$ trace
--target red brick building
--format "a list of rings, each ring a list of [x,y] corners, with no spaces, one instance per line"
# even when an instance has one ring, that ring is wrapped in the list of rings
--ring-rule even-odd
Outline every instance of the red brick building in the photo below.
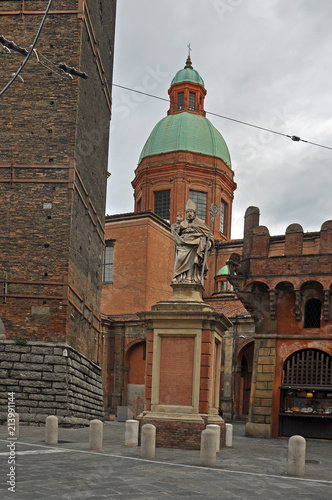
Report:
[[[235,287],[239,298],[255,320],[255,348],[250,410],[247,431],[247,435],[271,437],[290,436],[296,433],[308,437],[332,438],[332,309],[331,298],[332,276],[331,270],[332,256],[332,221],[325,221],[318,233],[304,233],[300,224],[290,224],[284,236],[270,237],[268,228],[259,225],[259,210],[255,207],[249,207],[246,213],[241,268],[242,272],[229,278]]]
[[[98,9],[92,0],[54,0],[40,35],[36,48],[21,74],[23,81],[16,79],[1,98],[2,140],[0,159],[0,201],[1,250],[0,269],[2,282],[0,302],[2,374],[6,384],[16,391],[16,405],[22,421],[38,423],[50,412],[64,419],[76,418],[80,420],[102,414],[102,395],[100,377],[101,347],[100,307],[108,151],[116,0],[98,1]],[[7,0],[0,4],[1,34],[22,48],[30,48],[48,3],[43,0],[23,1]],[[25,57],[15,50],[6,51],[2,47],[0,74],[3,88]],[[71,76],[60,68],[62,63],[81,72],[81,76]],[[89,374],[90,382],[84,382],[85,371]]]
[[[153,304],[169,299],[172,292],[170,287],[174,258],[174,247],[169,224],[174,222],[179,211],[183,212],[188,197],[197,203],[197,215],[209,224],[209,205],[216,202],[221,210],[213,225],[215,244],[208,258],[209,271],[203,299],[232,321],[233,327],[223,333],[223,349],[221,363],[221,390],[220,405],[226,419],[238,418],[247,419],[247,435],[268,436],[290,435],[299,429],[304,436],[331,438],[332,410],[331,356],[332,352],[331,289],[332,278],[331,265],[331,221],[324,223],[319,233],[304,233],[299,224],[290,224],[285,235],[270,236],[267,228],[259,226],[259,213],[257,208],[249,208],[245,218],[244,239],[231,241],[231,217],[233,194],[236,187],[229,154],[225,141],[205,117],[204,102],[206,91],[203,81],[188,59],[185,68],[177,72],[169,89],[170,107],[168,114],[154,127],[142,151],[133,182],[135,202],[135,213],[106,217],[106,249],[108,256],[104,262],[104,284],[102,296],[104,345],[105,406],[114,413],[118,405],[129,405],[136,416],[143,410],[146,354],[146,328],[137,315],[137,311],[149,311]]]
[[[226,276],[213,278],[225,264],[235,245],[229,246],[233,197],[236,186],[229,153],[225,140],[205,116],[204,103],[206,91],[203,79],[193,67],[188,56],[185,67],[177,72],[171,83],[169,91],[170,107],[167,115],[157,123],[147,140],[141,153],[133,182],[135,203],[135,213],[106,216],[106,258],[104,264],[104,285],[102,295],[102,311],[105,315],[103,331],[105,352],[104,371],[106,394],[105,406],[114,413],[118,405],[130,405],[136,415],[143,409],[144,393],[144,377],[146,330],[136,314],[139,311],[149,310],[156,302],[169,299],[172,295],[171,282],[174,264],[174,242],[170,232],[170,224],[174,222],[179,211],[184,215],[186,202],[190,198],[196,203],[198,216],[210,225],[210,203],[217,203],[221,211],[214,220],[212,229],[216,244],[209,258],[209,273],[205,285],[205,297],[217,308],[226,307],[230,313],[248,314],[227,284]],[[225,408],[231,415],[232,383],[226,375]],[[139,376],[135,375],[138,353],[141,353]],[[247,336],[248,327],[241,327]]]

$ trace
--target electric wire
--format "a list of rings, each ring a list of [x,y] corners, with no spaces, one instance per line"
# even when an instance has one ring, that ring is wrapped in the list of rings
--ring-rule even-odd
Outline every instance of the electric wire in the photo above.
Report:
[[[18,69],[12,76],[8,83],[5,86],[0,92],[0,97],[3,97],[2,96],[11,85],[21,72],[24,67],[28,61],[32,53],[37,42],[45,22],[50,8],[53,0],[49,0],[48,4],[45,11],[43,18],[36,34],[33,42],[29,49],[28,53]]]
[[[211,112],[206,110],[206,114],[207,114],[227,120],[231,121],[247,126],[274,134],[289,138],[293,141],[298,142],[302,142],[307,143],[312,145],[330,150],[332,150],[332,147],[331,147],[310,141],[302,139],[299,136],[286,134],[275,130],[260,126],[247,122],[216,113]],[[163,98],[152,94],[143,92],[138,90],[112,83],[112,86],[119,88],[151,97],[160,100],[172,103],[170,99]]]
[[[32,51],[34,51],[38,62],[40,64],[53,73],[63,79],[73,79],[72,74],[64,69],[65,64],[56,65],[42,54],[34,49],[44,23],[46,19],[47,14],[53,0],[49,0],[49,3],[45,12],[44,17],[38,31],[32,46],[30,48],[25,60],[23,62],[18,70],[0,93],[0,98],[11,84],[19,75],[31,55]],[[332,150],[332,147],[327,146],[322,144],[300,138],[299,136],[286,134],[275,130],[223,115],[206,110],[206,114],[220,118],[263,131],[288,138],[295,142],[303,142],[318,147],[330,150]],[[175,103],[172,100],[159,96],[128,87],[112,83],[112,86],[125,90],[170,103]],[[67,68],[70,70],[74,70],[77,76],[81,76],[86,79],[88,76],[84,73],[79,72],[73,68]],[[42,62],[38,56],[41,56],[48,64]],[[63,73],[58,72],[59,66]],[[96,80],[95,78],[89,79]]]

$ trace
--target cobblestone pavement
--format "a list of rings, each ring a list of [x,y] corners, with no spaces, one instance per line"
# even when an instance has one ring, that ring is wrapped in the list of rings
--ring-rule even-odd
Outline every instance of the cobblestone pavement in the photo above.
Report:
[[[307,440],[306,470],[304,479],[287,477],[287,453],[288,439],[257,439],[244,437],[244,423],[234,423],[233,448],[224,448],[218,453],[216,468],[200,467],[199,451],[188,451],[157,448],[155,460],[144,460],[140,458],[140,447],[124,447],[124,423],[106,422],[104,426],[104,443],[102,452],[89,452],[89,428],[71,429],[59,429],[59,444],[55,446],[46,446],[44,441],[45,429],[41,427],[20,427],[20,439],[15,443],[16,463],[16,486],[15,493],[8,490],[7,480],[9,472],[7,431],[5,426],[0,426],[0,498],[4,500],[72,500],[76,499],[161,500],[174,500],[178,499],[203,500],[215,499],[230,500],[236,499],[247,500],[255,499],[272,500],[276,499],[299,500],[328,500],[332,498],[332,442],[320,440]]]

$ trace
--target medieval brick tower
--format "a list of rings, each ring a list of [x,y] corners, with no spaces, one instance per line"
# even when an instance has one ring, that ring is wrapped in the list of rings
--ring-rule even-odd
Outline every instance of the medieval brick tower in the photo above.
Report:
[[[1,98],[2,135],[0,159],[1,288],[0,321],[1,346],[4,362],[2,375],[16,394],[17,411],[24,422],[41,423],[47,414],[56,414],[65,422],[102,415],[102,396],[99,367],[101,342],[100,327],[101,268],[103,251],[109,127],[111,111],[111,94],[116,0],[54,0],[33,54],[21,74],[23,80],[16,79]],[[48,3],[46,0],[7,0],[0,4],[1,35],[29,50]],[[15,50],[1,47],[0,83],[2,89],[25,57]],[[80,72],[71,76],[60,68],[61,63]]]

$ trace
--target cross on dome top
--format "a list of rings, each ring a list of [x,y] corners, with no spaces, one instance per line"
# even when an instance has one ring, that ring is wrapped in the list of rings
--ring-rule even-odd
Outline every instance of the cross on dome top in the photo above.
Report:
[[[188,68],[193,69],[190,53],[192,51],[190,43],[187,45],[188,49],[188,55],[184,69]]]

